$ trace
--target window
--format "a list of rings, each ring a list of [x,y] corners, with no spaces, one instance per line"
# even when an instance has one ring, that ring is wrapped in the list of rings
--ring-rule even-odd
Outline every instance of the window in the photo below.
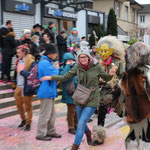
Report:
[[[128,20],[128,8],[129,7],[125,6],[125,20]]]
[[[131,13],[132,17],[132,21],[135,22],[135,11],[132,7],[132,15]]]
[[[120,18],[120,3],[118,2],[116,2],[116,12],[117,18]]]
[[[142,23],[143,22],[144,24],[145,20],[145,16],[140,16],[140,22]]]

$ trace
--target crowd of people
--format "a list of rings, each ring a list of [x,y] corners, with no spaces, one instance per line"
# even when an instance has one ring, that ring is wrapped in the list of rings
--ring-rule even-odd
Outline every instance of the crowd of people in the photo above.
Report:
[[[23,30],[22,38],[16,40],[13,28],[12,21],[8,20],[5,27],[0,28],[0,44],[2,52],[2,70],[1,81],[11,81],[10,73],[12,57],[16,55],[14,80],[16,78],[16,87],[14,95],[19,114],[21,118],[21,122],[18,126],[19,129],[25,126],[25,131],[30,131],[32,120],[32,105],[33,95],[36,94],[40,100],[40,113],[38,122],[36,140],[50,141],[53,138],[61,138],[63,135],[56,133],[55,122],[55,99],[57,96],[57,87],[59,83],[62,88],[62,97],[61,102],[67,104],[67,113],[68,133],[75,134],[75,139],[73,144],[71,150],[78,150],[83,138],[84,134],[86,135],[88,144],[96,146],[104,143],[105,131],[102,126],[104,126],[106,115],[111,107],[120,117],[126,116],[130,128],[130,132],[126,140],[126,148],[130,150],[131,141],[137,140],[139,145],[139,138],[144,143],[149,144],[150,140],[150,75],[150,48],[140,41],[130,46],[129,48],[125,47],[123,43],[114,36],[105,36],[98,41],[97,45],[92,47],[92,51],[88,46],[88,42],[86,41],[86,37],[79,38],[77,28],[72,28],[71,33],[67,38],[66,32],[63,29],[57,37],[53,29],[55,25],[51,20],[48,25],[48,28],[44,30],[41,25],[37,24],[34,25],[32,31],[28,29]],[[31,70],[37,66],[37,69],[40,85],[37,90],[28,84],[28,77],[30,76]],[[92,138],[92,131],[88,128],[87,123],[96,111],[98,116],[97,126],[100,128],[96,128]],[[137,78],[139,82],[135,82]],[[143,98],[143,102],[139,101]]]

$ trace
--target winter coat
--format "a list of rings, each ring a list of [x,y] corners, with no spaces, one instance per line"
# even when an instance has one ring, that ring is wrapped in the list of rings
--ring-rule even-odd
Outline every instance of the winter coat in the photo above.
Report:
[[[38,73],[39,81],[42,77],[47,76],[58,75],[59,71],[57,68],[53,68],[53,63],[54,63],[51,59],[44,55],[43,56],[42,54],[41,59],[44,58],[44,60],[41,60],[38,65]],[[38,93],[37,94],[39,98],[56,98],[57,96],[57,85],[56,81],[51,81],[45,80],[47,81],[43,81],[40,86],[38,90]]]
[[[64,75],[52,76],[52,80],[61,81],[65,82],[66,81],[72,78],[77,75],[77,69],[79,72],[79,76],[80,84],[84,86],[89,89],[94,88],[99,84],[99,79],[101,76],[104,80],[108,81],[113,77],[106,73],[105,73],[103,69],[102,68],[99,63],[96,64],[92,63],[91,64],[88,70],[86,72],[78,63],[78,65],[74,67],[68,72]],[[99,107],[100,97],[99,88],[97,87],[96,89],[92,91],[91,95],[88,102],[83,106],[95,107]]]
[[[32,44],[31,42],[30,54],[32,54],[35,58],[36,61],[40,60],[41,56],[40,55],[40,48],[33,42]]]
[[[73,46],[71,45],[73,44],[80,43],[80,39],[78,35],[71,34],[68,38],[67,41],[67,46],[68,48]]]
[[[27,78],[30,74],[30,72],[35,65],[36,65],[34,57],[30,54],[28,54],[25,58],[25,69],[24,70],[20,72],[20,76],[21,75],[25,78],[24,89],[23,91],[25,96],[30,96],[35,94],[36,93],[35,88],[34,90],[31,86],[27,85]]]
[[[66,39],[64,38],[60,35],[59,35],[55,38],[57,39],[57,43],[59,52],[62,51],[63,53],[67,52],[67,50]]]
[[[22,45],[27,44],[27,45],[30,49],[32,47],[32,43],[34,43],[30,40],[32,39],[26,39],[23,37],[20,41],[19,45]]]
[[[77,84],[77,76],[75,76],[75,77],[66,81],[62,83],[62,97],[61,102],[69,104],[74,104],[74,99],[73,101],[72,95],[69,95],[66,90],[66,88],[67,84],[73,81],[74,81],[75,85],[76,88]],[[66,64],[66,61],[70,59],[75,60],[74,56],[70,53],[65,53],[63,56],[63,64],[60,69],[60,73],[58,74],[63,75],[66,73],[75,66],[75,64],[72,66],[68,64]]]
[[[47,33],[50,37],[50,39],[51,43],[55,43],[55,32],[52,30],[53,29],[48,27],[45,31],[45,33]]]
[[[17,45],[16,41],[15,40],[15,36],[14,32],[10,32],[6,35],[2,37],[4,37],[4,42],[3,40],[4,44],[4,47],[3,45],[4,51],[4,53],[12,56],[15,54],[15,49]]]
[[[45,50],[47,49],[45,49],[46,45],[49,45],[44,42],[41,43],[40,44],[40,52],[43,52]],[[49,44],[50,44],[50,43],[49,42]]]

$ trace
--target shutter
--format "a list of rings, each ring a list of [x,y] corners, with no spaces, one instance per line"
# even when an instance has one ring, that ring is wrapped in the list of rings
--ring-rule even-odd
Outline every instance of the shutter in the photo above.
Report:
[[[28,29],[32,30],[32,26],[34,25],[34,16],[27,15],[14,13],[6,12],[4,12],[4,22],[5,24],[7,20],[12,20],[13,24],[14,31],[16,35],[17,38],[23,35],[22,34],[23,29]]]

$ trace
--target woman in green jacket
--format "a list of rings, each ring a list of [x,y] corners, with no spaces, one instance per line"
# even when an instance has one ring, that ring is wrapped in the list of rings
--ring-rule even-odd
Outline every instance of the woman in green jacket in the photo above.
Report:
[[[64,82],[72,78],[77,75],[77,71],[79,71],[78,77],[81,85],[89,89],[93,88],[97,86],[92,92],[90,97],[87,103],[86,104],[81,106],[81,105],[76,104],[76,109],[78,120],[78,125],[77,129],[74,143],[71,150],[77,150],[79,147],[81,143],[83,137],[85,132],[87,138],[87,142],[90,146],[92,144],[91,133],[87,125],[87,122],[95,111],[98,106],[99,106],[100,96],[99,89],[97,85],[99,84],[99,79],[100,77],[104,79],[105,81],[109,81],[115,73],[116,72],[115,68],[110,69],[110,70],[109,74],[105,73],[98,62],[92,58],[90,54],[88,49],[86,50],[80,50],[78,53],[78,62],[77,66],[73,67],[70,71],[63,75],[46,76],[41,79],[41,81],[48,80],[52,80]]]

